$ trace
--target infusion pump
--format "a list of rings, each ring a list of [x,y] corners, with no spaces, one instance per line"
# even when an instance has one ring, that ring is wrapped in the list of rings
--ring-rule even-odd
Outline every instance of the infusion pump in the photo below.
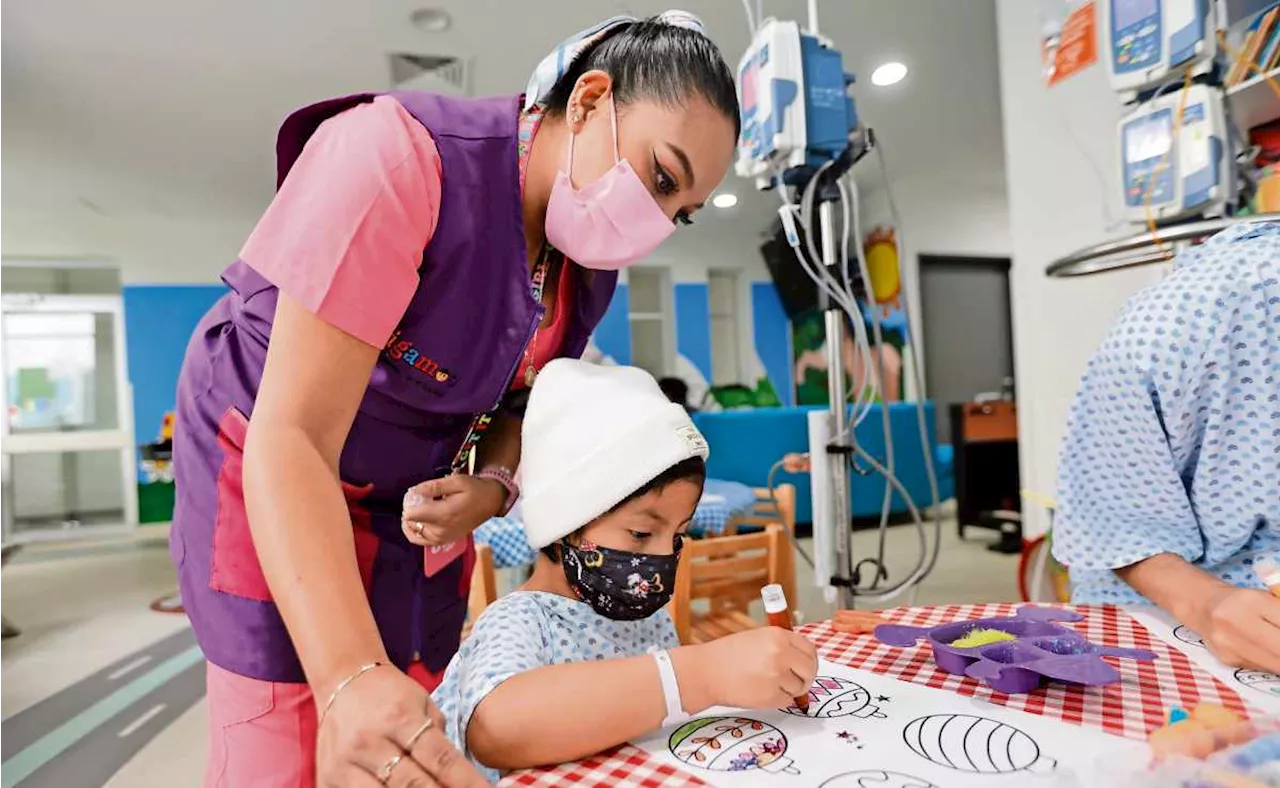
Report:
[[[1221,91],[1197,84],[1187,88],[1181,123],[1175,136],[1176,119],[1181,90],[1175,90],[1140,105],[1119,122],[1120,164],[1123,181],[1123,203],[1128,220],[1139,223],[1149,219],[1160,222],[1189,215],[1221,216],[1232,185],[1227,131]]]
[[[1174,72],[1191,66],[1195,74],[1210,70],[1217,49],[1215,35],[1216,15],[1215,0],[1101,0],[1096,9],[1100,31],[1099,44],[1107,60],[1112,89],[1119,93],[1138,93],[1166,82]]]

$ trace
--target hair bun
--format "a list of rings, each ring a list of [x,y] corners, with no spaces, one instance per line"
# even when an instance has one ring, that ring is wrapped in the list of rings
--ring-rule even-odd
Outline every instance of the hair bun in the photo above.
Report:
[[[704,36],[708,36],[705,25],[699,17],[689,12],[677,9],[671,9],[660,14],[655,18],[661,23],[694,31]]]

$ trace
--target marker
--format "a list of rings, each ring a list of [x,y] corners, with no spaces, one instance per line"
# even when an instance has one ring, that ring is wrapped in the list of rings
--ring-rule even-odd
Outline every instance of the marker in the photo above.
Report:
[[[1274,558],[1263,557],[1254,561],[1254,570],[1261,581],[1270,591],[1275,596],[1280,597],[1280,565]]]
[[[792,627],[792,616],[782,586],[778,584],[771,584],[763,587],[761,591],[761,595],[768,624],[790,631]],[[794,698],[795,705],[803,712],[807,714],[810,704],[807,692]]]

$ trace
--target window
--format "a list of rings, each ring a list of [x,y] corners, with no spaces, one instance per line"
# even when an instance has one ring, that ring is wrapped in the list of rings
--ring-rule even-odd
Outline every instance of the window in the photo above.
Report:
[[[708,274],[708,292],[710,315],[711,353],[713,385],[744,383],[741,360],[741,338],[739,320],[739,272],[727,270],[710,270]]]
[[[630,325],[632,365],[645,369],[657,379],[671,374],[674,367],[674,326],[672,297],[668,270],[661,268],[631,268],[628,273],[628,314]]]
[[[3,492],[3,533],[5,541],[77,536],[81,527],[97,529],[99,533],[129,526],[137,521],[137,478],[123,346],[123,311],[118,270],[78,263],[58,264],[7,259],[3,261],[3,294],[0,298],[0,344],[3,367],[0,382],[6,412],[0,430],[4,438],[0,461],[0,488]]]

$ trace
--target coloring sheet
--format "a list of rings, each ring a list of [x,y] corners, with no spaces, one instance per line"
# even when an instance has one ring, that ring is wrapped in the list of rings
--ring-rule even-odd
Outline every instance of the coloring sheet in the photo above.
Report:
[[[1259,712],[1274,716],[1280,716],[1280,675],[1260,671],[1233,668],[1222,663],[1208,649],[1198,634],[1175,620],[1161,609],[1152,607],[1148,608],[1130,609],[1129,613],[1159,638],[1185,654],[1191,662],[1223,681],[1228,686],[1235,690],[1248,705]]]
[[[752,786],[844,788],[965,788],[969,786],[1069,786],[1098,784],[1095,777],[1109,765],[1143,763],[1149,754],[1143,743],[933,689],[822,661],[807,715],[796,707],[768,712],[714,708],[683,724],[663,730],[635,743],[670,764],[712,785],[748,788]]]

